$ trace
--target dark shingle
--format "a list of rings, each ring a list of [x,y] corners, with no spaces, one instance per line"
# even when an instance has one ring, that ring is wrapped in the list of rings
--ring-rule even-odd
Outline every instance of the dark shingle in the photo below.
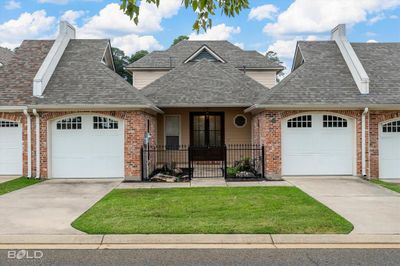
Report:
[[[14,55],[14,53],[10,50],[6,48],[2,47],[0,47],[0,67],[8,64],[11,60]]]
[[[137,61],[129,65],[128,68],[167,68],[176,67],[180,65],[203,46],[205,45],[208,47],[219,56],[235,67],[240,68],[244,66],[248,68],[273,68],[282,69],[283,67],[275,62],[267,59],[266,57],[255,51],[245,51],[238,47],[227,41],[188,41],[184,40],[164,51],[155,51],[149,54]]]
[[[33,79],[46,56],[52,46],[54,41],[44,40],[39,41],[37,40],[31,40],[27,41],[23,41],[19,48],[17,48],[15,54],[7,65],[3,67],[0,73],[0,105],[7,106],[19,106],[31,104],[33,97],[32,95],[33,91]]]
[[[146,96],[157,105],[161,107],[170,106],[197,105],[223,105],[250,106],[256,100],[260,93],[268,89],[229,64],[223,64],[215,62],[211,62],[203,59],[198,62],[185,64],[172,70],[163,76],[142,89]]]
[[[321,105],[326,104],[349,105],[378,104],[400,104],[400,77],[398,74],[400,71],[400,43],[384,43],[377,44],[361,43],[353,43],[352,45],[356,53],[364,67],[370,79],[370,93],[367,95],[362,95],[359,91],[347,66],[341,54],[339,49],[334,41],[319,41],[315,42],[298,42],[299,49],[305,60],[303,64],[292,72],[284,79],[261,97],[257,104],[274,105],[300,105],[317,104]]]

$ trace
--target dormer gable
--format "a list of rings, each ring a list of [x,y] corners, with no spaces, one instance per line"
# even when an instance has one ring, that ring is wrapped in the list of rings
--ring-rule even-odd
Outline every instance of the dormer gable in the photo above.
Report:
[[[225,60],[216,53],[209,48],[208,46],[204,45],[201,47],[187,59],[183,62],[185,63],[192,62],[197,62],[204,59],[211,62],[217,62],[226,63]]]

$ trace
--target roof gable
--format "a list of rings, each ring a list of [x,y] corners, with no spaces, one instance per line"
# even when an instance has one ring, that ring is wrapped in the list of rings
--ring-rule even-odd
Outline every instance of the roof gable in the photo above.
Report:
[[[185,63],[192,62],[197,62],[204,59],[205,60],[215,62],[220,61],[218,62],[225,63],[225,61],[217,54],[205,45],[199,49],[192,55],[187,59],[183,62]]]
[[[128,69],[158,69],[162,68],[170,69],[182,65],[189,58],[204,46],[208,48],[226,62],[237,68],[243,68],[244,65],[248,69],[272,69],[278,71],[282,70],[283,66],[269,59],[265,56],[255,51],[247,51],[240,48],[227,41],[196,41],[184,40],[164,51],[154,51],[135,62],[127,66]]]
[[[236,106],[247,107],[252,105],[263,91],[268,89],[228,63],[224,64],[216,62],[211,62],[203,59],[198,62],[193,62],[177,67],[142,89],[144,95],[160,107],[210,106]]]

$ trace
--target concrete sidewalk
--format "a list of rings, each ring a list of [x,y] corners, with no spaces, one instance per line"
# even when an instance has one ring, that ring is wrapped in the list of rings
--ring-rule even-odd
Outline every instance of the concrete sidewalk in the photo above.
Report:
[[[294,186],[286,181],[248,181],[228,182],[222,178],[195,178],[189,182],[166,183],[156,182],[124,182],[120,184],[117,188],[121,189],[154,188],[178,188],[201,187],[241,187],[264,186],[268,187],[271,186]]]
[[[329,248],[369,248],[400,248],[400,235],[301,235],[303,234],[289,235],[259,234],[255,235],[243,234],[226,235],[222,234],[210,235],[198,234],[176,235],[171,234],[153,235],[145,235],[140,234],[136,235],[28,235],[0,235],[0,249],[36,248],[47,249],[148,249],[171,248],[252,248]]]

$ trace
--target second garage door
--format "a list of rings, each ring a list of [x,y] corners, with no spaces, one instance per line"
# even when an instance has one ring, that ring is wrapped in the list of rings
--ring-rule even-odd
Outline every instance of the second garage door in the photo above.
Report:
[[[400,120],[394,121],[383,124],[380,128],[379,156],[379,165],[380,173],[379,177],[384,179],[389,178],[400,178]]]
[[[77,116],[66,118],[53,122],[51,127],[52,131],[51,140],[51,177],[56,178],[101,178],[124,177],[124,138],[122,122],[106,117],[94,115],[77,115]]]
[[[354,144],[353,121],[338,116],[327,114],[307,114],[294,117],[286,121],[282,124],[282,171],[283,175],[351,175],[353,172],[353,157]]]
[[[16,122],[4,120],[0,120],[0,175],[22,175],[22,129],[21,124]]]

